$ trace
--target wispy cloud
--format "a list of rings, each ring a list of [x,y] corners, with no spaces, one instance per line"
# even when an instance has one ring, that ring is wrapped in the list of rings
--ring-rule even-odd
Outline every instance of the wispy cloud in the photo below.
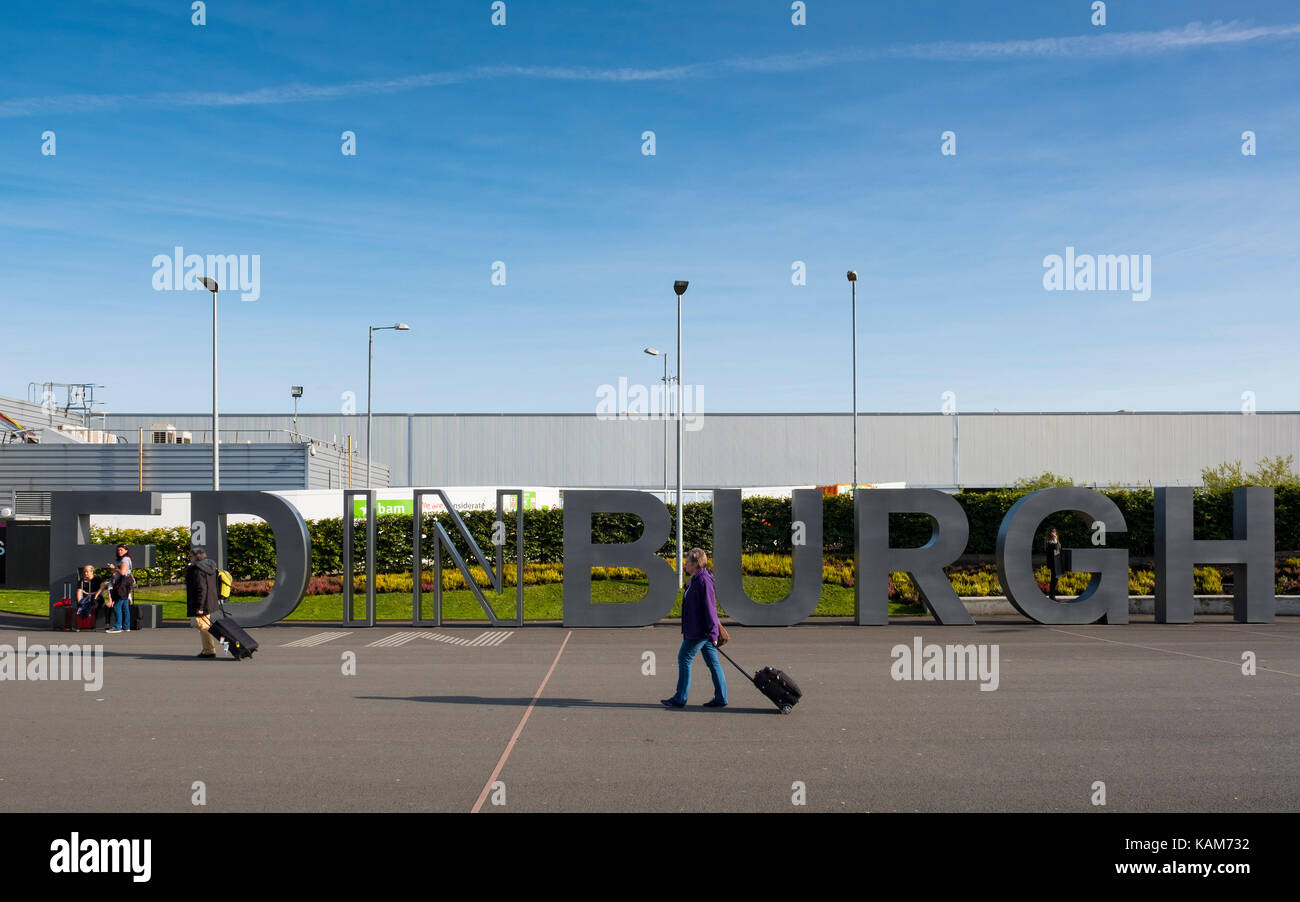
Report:
[[[873,48],[868,47],[718,60],[661,68],[503,65],[483,66],[387,79],[355,81],[329,85],[291,84],[240,92],[191,91],[120,94],[79,94],[0,100],[0,119],[44,113],[109,111],[139,106],[216,107],[312,102],[390,93],[495,79],[620,83],[668,81],[725,76],[740,73],[780,73],[804,71],[869,60],[900,59],[946,62],[1007,61],[1029,59],[1087,59],[1151,55],[1266,40],[1300,38],[1300,25],[1252,26],[1233,22],[1205,24],[1195,23],[1176,29],[1006,41],[916,43]]]
[[[1192,23],[1182,28],[1142,32],[1116,32],[1065,37],[993,42],[939,42],[897,46],[883,52],[887,57],[947,61],[968,61],[1055,58],[1077,59],[1151,55],[1264,40],[1300,37],[1300,24],[1267,26],[1249,26],[1235,22],[1210,24]]]

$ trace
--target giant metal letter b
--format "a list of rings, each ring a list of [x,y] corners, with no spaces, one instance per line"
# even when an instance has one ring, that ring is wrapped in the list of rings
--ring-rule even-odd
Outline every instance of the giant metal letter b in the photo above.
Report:
[[[640,626],[651,625],[669,613],[675,600],[675,574],[672,567],[656,554],[669,537],[670,519],[664,503],[652,495],[636,491],[565,491],[563,497],[564,549],[563,588],[564,625],[590,627]],[[647,595],[641,601],[624,603],[593,603],[591,595],[592,566],[622,566],[640,569],[648,575]],[[639,517],[645,525],[641,537],[631,543],[593,544],[591,540],[591,521],[593,513],[630,513]]]

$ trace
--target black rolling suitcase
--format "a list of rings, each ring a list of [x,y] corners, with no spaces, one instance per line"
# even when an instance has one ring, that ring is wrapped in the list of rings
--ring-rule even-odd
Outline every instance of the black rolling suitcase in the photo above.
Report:
[[[224,641],[232,657],[238,660],[250,658],[259,647],[259,643],[248,634],[225,610],[222,605],[220,619],[213,619],[209,629],[210,634],[219,640]]]
[[[796,683],[783,671],[770,667],[764,667],[752,677],[719,647],[719,652],[749,679],[755,687],[777,706],[783,714],[789,714],[793,707],[801,699],[802,694]]]

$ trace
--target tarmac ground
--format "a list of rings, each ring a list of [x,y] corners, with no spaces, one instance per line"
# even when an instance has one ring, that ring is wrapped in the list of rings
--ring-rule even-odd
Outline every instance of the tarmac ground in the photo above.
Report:
[[[728,652],[751,671],[767,664],[788,671],[805,696],[786,717],[724,660],[730,703],[724,710],[701,707],[713,695],[708,670],[697,656],[688,708],[672,711],[659,703],[674,692],[679,626],[574,630],[555,625],[497,629],[486,625],[415,628],[398,622],[370,629],[294,624],[254,629],[261,648],[250,661],[196,659],[198,635],[180,624],[120,634],[50,632],[39,618],[0,617],[0,653],[20,663],[19,645],[54,645],[103,646],[102,685],[90,692],[85,681],[17,680],[0,666],[0,716],[5,736],[0,764],[0,812],[193,812],[200,793],[208,811],[258,812],[441,811],[844,811],[1243,812],[1300,811],[1300,618],[1253,625],[1210,616],[1188,625],[1162,625],[1140,617],[1128,626],[1048,627],[1013,618],[981,618],[975,627],[940,626],[925,618],[876,627],[813,622],[790,628],[732,627]],[[895,680],[919,636],[921,644],[984,646],[986,679]]]

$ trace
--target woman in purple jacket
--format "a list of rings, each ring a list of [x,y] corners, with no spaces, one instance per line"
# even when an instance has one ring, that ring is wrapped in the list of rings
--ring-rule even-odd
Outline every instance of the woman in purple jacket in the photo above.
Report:
[[[684,593],[682,607],[682,626],[683,640],[678,653],[679,676],[675,696],[660,701],[666,706],[673,708],[685,707],[688,699],[693,658],[701,651],[712,678],[715,696],[704,707],[725,707],[727,703],[726,681],[715,646],[718,640],[720,626],[717,614],[713,577],[706,567],[708,560],[707,555],[701,548],[694,548],[684,556],[684,569],[691,579]]]

